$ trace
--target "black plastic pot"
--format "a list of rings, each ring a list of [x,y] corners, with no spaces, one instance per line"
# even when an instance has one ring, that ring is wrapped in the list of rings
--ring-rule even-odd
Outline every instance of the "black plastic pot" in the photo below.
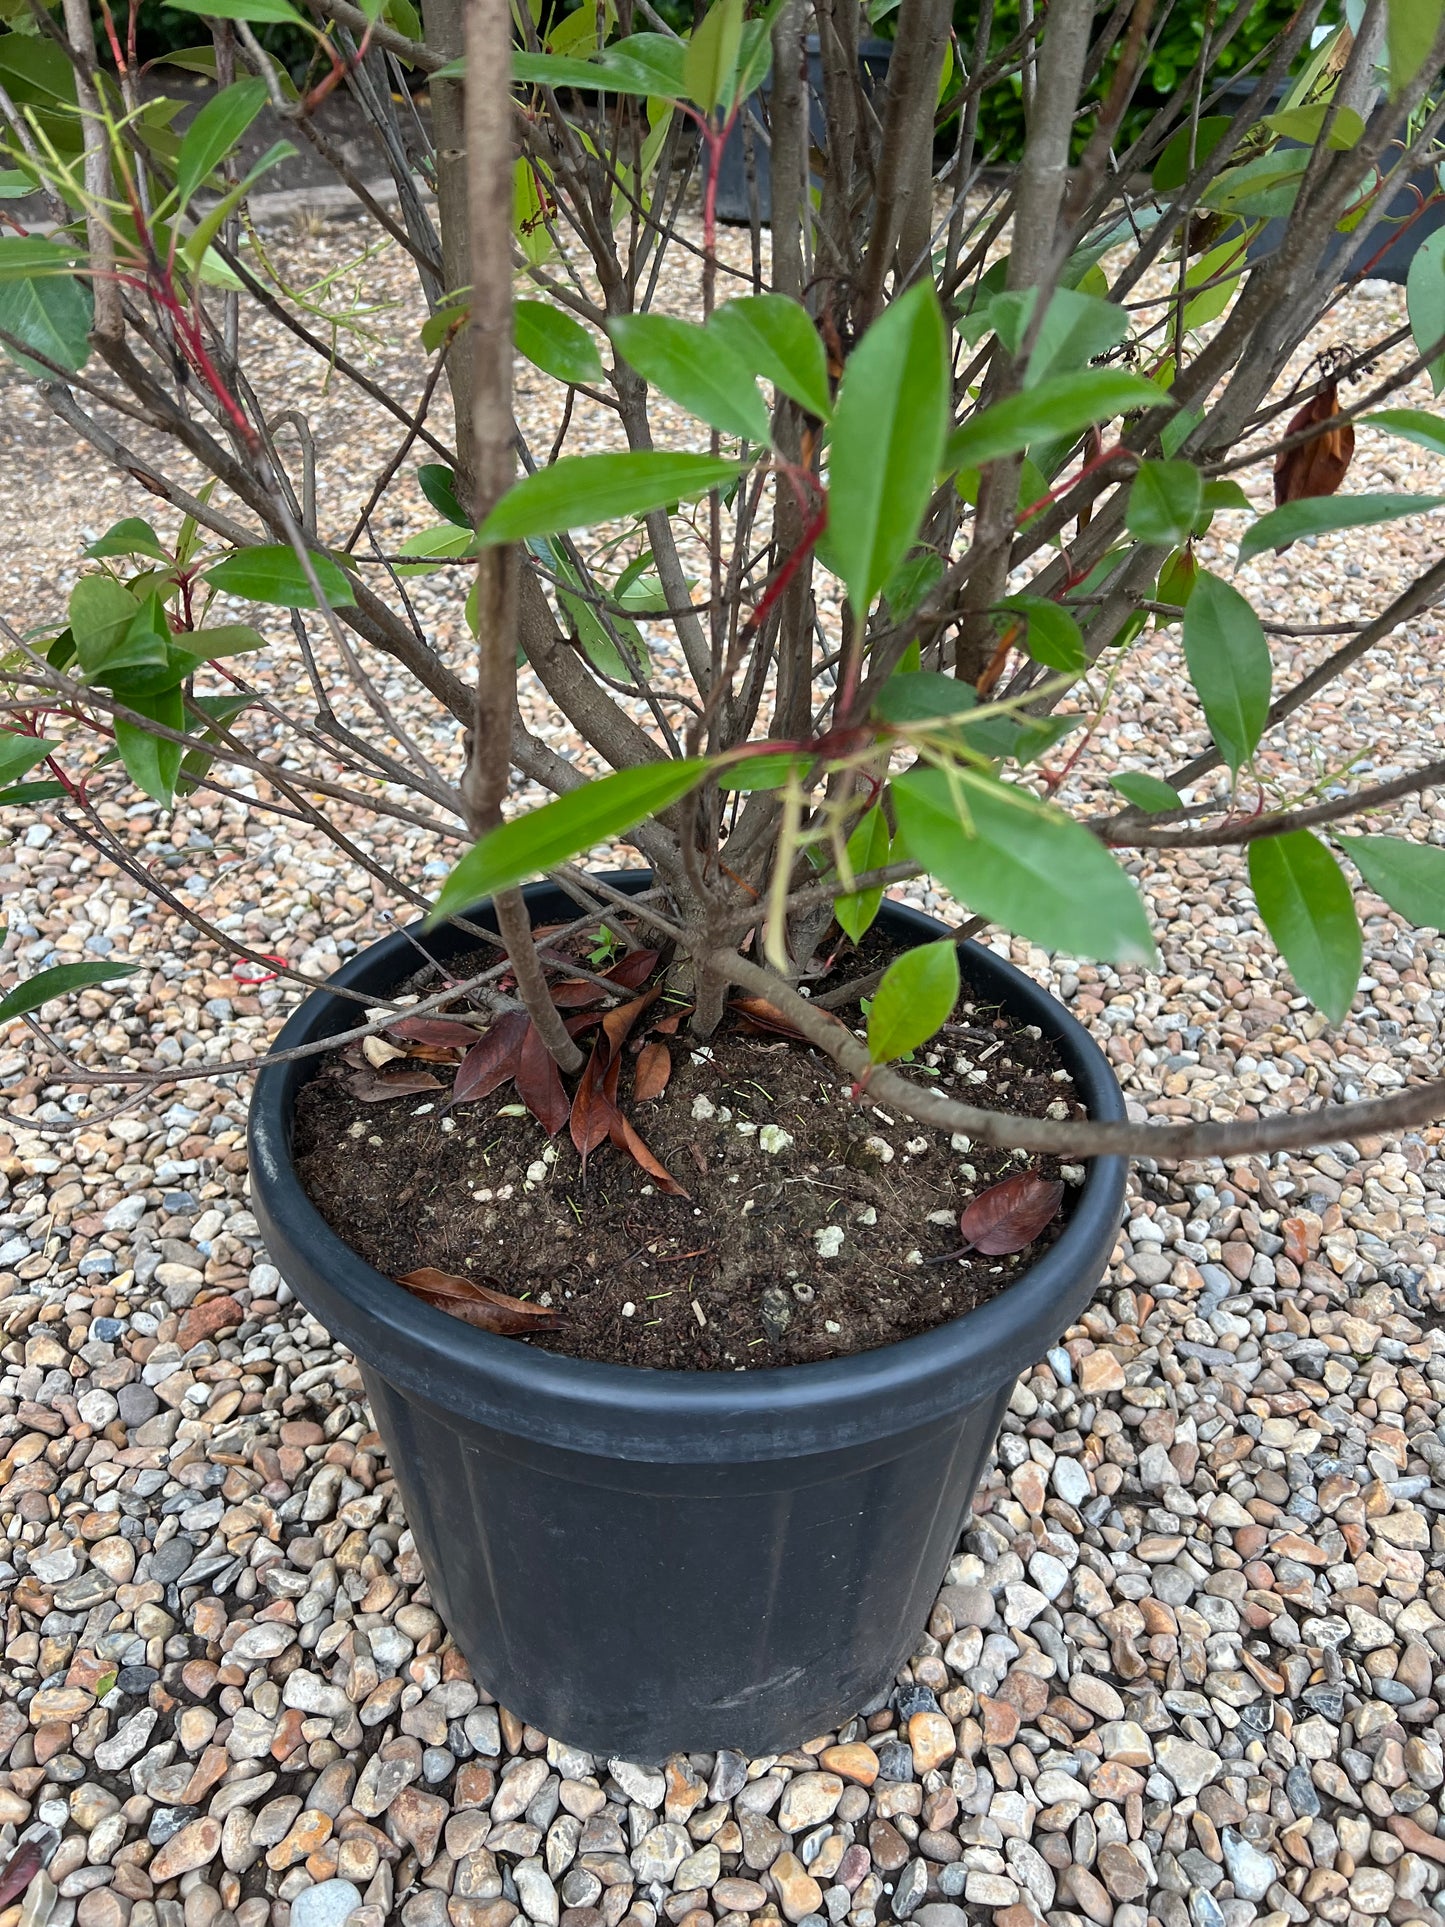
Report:
[[[250,1111],[252,1201],[273,1259],[299,1298],[356,1355],[436,1603],[484,1688],[539,1729],[598,1752],[644,1760],[728,1745],[758,1755],[827,1731],[881,1693],[914,1644],[954,1550],[1014,1383],[1088,1303],[1110,1256],[1124,1196],[1125,1160],[1093,1160],[1066,1230],[1041,1260],[1001,1297],[928,1334],[840,1361],[726,1374],[657,1372],[578,1361],[474,1330],[419,1302],[357,1257],[327,1226],[300,1186],[290,1156],[295,1096],[319,1058],[264,1067]],[[1057,1001],[987,950],[967,946],[963,974],[982,994],[1054,1037],[1092,1116],[1112,1121],[1125,1115],[1120,1090],[1102,1054]],[[350,961],[334,982],[382,995],[416,971],[412,942],[395,934]],[[280,1032],[278,1050],[323,1038],[355,1023],[356,1006],[318,989]],[[888,904],[883,927],[904,942],[936,939],[941,926],[917,912]],[[415,937],[442,961],[475,947],[450,925]],[[561,892],[538,885],[527,894],[539,922],[576,914]],[[635,890],[647,879],[635,870],[610,879]]]
[[[767,134],[764,107],[772,92],[771,74],[735,120],[724,147],[718,173],[716,208],[718,218],[726,223],[747,224],[752,220],[753,188],[755,183],[759,221],[765,226],[771,223],[771,151]],[[818,36],[809,35],[805,44],[809,95],[809,140],[814,149],[825,150],[827,143],[822,64]],[[890,40],[868,38],[858,45],[859,80],[870,97],[886,77],[894,45]]]

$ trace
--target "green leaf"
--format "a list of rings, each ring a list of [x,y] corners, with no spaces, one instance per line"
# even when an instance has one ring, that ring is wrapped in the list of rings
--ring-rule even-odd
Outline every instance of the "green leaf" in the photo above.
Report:
[[[1242,270],[1246,262],[1247,230],[1237,229],[1230,238],[1192,262],[1185,274],[1185,289],[1192,292],[1183,309],[1183,325],[1188,331],[1201,328],[1224,312],[1237,290],[1240,274],[1229,269]]]
[[[455,495],[455,475],[451,468],[442,464],[433,463],[421,465],[418,470],[418,483],[426,500],[452,524],[471,531],[472,520],[461,507]]]
[[[420,339],[427,352],[435,352],[466,324],[470,315],[470,289],[453,291],[441,298],[435,310],[424,321],[420,330]]]
[[[944,570],[942,559],[933,550],[925,550],[905,558],[884,585],[883,594],[893,622],[900,625],[916,611],[942,578]]]
[[[1029,595],[1006,597],[999,607],[1023,617],[1025,625],[1025,645],[1032,660],[1058,672],[1077,676],[1087,671],[1088,659],[1079,625],[1067,610],[1045,598]]]
[[[474,553],[475,536],[470,528],[449,522],[417,532],[399,544],[397,553],[402,556],[414,556],[428,560],[413,564],[397,564],[397,573],[403,579],[427,573],[441,561],[460,558]]]
[[[845,583],[857,619],[863,622],[873,601],[913,545],[934,487],[946,435],[950,380],[946,330],[931,280],[918,282],[882,312],[849,357],[834,414],[828,473],[829,522],[820,551],[825,562]]]
[[[1249,846],[1249,876],[1261,917],[1300,988],[1332,1023],[1341,1023],[1348,1013],[1361,973],[1363,958],[1362,939],[1348,882],[1327,846],[1309,831],[1299,830],[1276,836],[1256,838]]]
[[[68,606],[69,624],[82,674],[88,678],[99,672],[120,647],[141,606],[137,598],[107,574],[92,574],[80,577],[72,590]],[[164,660],[163,651],[157,659]]]
[[[312,587],[295,552],[287,545],[263,545],[237,551],[204,571],[204,578],[217,589],[247,600],[294,609],[313,609],[318,606]],[[343,570],[327,557],[311,551],[310,560],[325,598],[332,607],[354,606],[356,599],[350,580]]]
[[[1189,409],[1181,409],[1160,429],[1160,442],[1162,453],[1166,459],[1172,458],[1203,420],[1202,412]]]
[[[1186,546],[1174,552],[1165,562],[1158,577],[1155,599],[1180,610],[1186,606],[1199,575],[1199,569],[1191,547]],[[1160,615],[1156,620],[1156,626],[1163,626],[1171,619]]]
[[[114,717],[115,742],[125,768],[137,786],[161,804],[168,805],[172,802],[184,752],[182,744],[152,735],[138,725]],[[185,729],[184,700],[178,685],[156,692],[126,695],[126,707],[138,714],[177,732]]]
[[[77,243],[33,237],[0,236],[0,285],[54,276],[73,275],[75,263],[84,259],[85,249]]]
[[[1030,356],[1025,381],[1026,388],[1036,387],[1040,381],[1083,368],[1088,362],[1127,339],[1130,326],[1129,313],[1116,303],[1070,289],[1057,288],[1047,308]]]
[[[590,89],[639,97],[680,98],[686,90],[683,79],[683,42],[670,42],[662,35],[636,35],[616,43],[595,59],[563,54],[536,54],[514,50],[512,67],[514,81],[522,84],[581,90]],[[464,79],[465,63],[460,58],[435,71],[431,79]],[[659,41],[676,48],[676,55],[659,60],[655,50],[641,43]]]
[[[458,862],[443,886],[427,921],[433,923],[574,857],[597,844],[622,835],[679,800],[702,781],[709,767],[705,759],[659,760],[589,781],[538,809],[504,823],[481,838]]]
[[[969,769],[915,769],[895,779],[890,789],[898,822],[898,844],[970,910],[1044,947],[1080,957],[1153,964],[1156,952],[1137,888],[1102,844],[1073,818],[1018,787]]]
[[[35,189],[36,183],[29,175],[18,169],[0,169],[0,200],[27,198]]]
[[[876,805],[865,814],[848,839],[847,852],[850,866],[855,876],[880,867],[887,863],[891,844],[891,835],[887,819],[882,809]],[[882,886],[840,895],[834,899],[834,914],[840,926],[855,945],[860,943],[875,919],[884,894]]]
[[[266,640],[254,627],[241,624],[224,624],[181,633],[176,639],[180,646],[201,661],[209,661],[266,648]]]
[[[1396,97],[1419,73],[1431,50],[1442,20],[1442,0],[1386,0],[1386,34],[1391,98]]]
[[[84,554],[93,560],[117,556],[145,555],[166,563],[171,559],[151,525],[141,518],[130,517],[118,521],[96,542],[85,549]]]
[[[691,499],[737,478],[743,471],[738,463],[698,454],[635,450],[627,453],[567,456],[515,484],[490,513],[479,534],[484,543],[509,542],[647,513],[683,499]]]
[[[188,656],[173,666],[171,634],[159,596],[153,593],[143,599],[119,643],[111,648],[100,665],[90,672],[91,680],[116,692],[128,703],[141,691],[162,690],[175,683],[194,665],[196,658]]]
[[[35,781],[35,782],[15,784],[0,790],[0,805],[24,806],[63,798],[68,794],[63,784],[51,781]]]
[[[1200,472],[1191,461],[1142,461],[1131,486],[1125,519],[1130,533],[1141,542],[1161,547],[1176,547],[1188,539],[1200,510],[1203,486]]]
[[[1333,532],[1347,528],[1372,526],[1429,511],[1445,505],[1445,495],[1365,494],[1358,495],[1309,497],[1287,503],[1261,517],[1242,537],[1238,558],[1242,564],[1267,549],[1280,549],[1303,537]]]
[[[26,735],[7,729],[0,729],[0,784],[10,785],[33,766],[60,746],[58,740]]]
[[[242,179],[209,208],[185,241],[183,253],[191,272],[198,275],[204,265],[207,253],[226,222],[248,196],[255,183],[274,166],[294,155],[297,151],[291,143],[280,140],[263,154]]]
[[[1249,601],[1228,583],[1208,571],[1200,571],[1184,610],[1183,641],[1188,669],[1215,742],[1232,775],[1254,754],[1267,720],[1272,680],[1271,658],[1259,619]]]
[[[1183,800],[1175,789],[1166,782],[1145,772],[1127,771],[1118,773],[1109,779],[1110,785],[1134,807],[1151,814],[1183,808]]]
[[[199,14],[209,18],[244,20],[253,24],[280,24],[304,27],[308,24],[300,13],[286,0],[166,0],[180,11]]]
[[[1203,192],[1202,204],[1224,214],[1251,216],[1267,219],[1282,218],[1292,211],[1311,154],[1309,149],[1275,149],[1226,171]]]
[[[885,971],[869,1009],[867,1025],[868,1048],[871,1061],[880,1064],[903,1057],[933,1036],[951,1015],[959,995],[959,973],[956,943],[945,938],[902,953]]]
[[[595,339],[577,318],[548,302],[523,299],[514,304],[514,335],[517,351],[544,373],[569,384],[601,382],[605,373]]]
[[[615,346],[642,378],[691,414],[723,432],[763,445],[769,440],[769,413],[749,368],[726,341],[700,325],[664,314],[636,314],[614,318],[608,329]]]
[[[1445,930],[1445,849],[1397,837],[1336,835],[1335,839],[1371,887],[1389,906],[1414,926]]]
[[[182,139],[177,165],[177,198],[183,208],[234,148],[266,102],[268,92],[264,80],[250,77],[238,80],[212,97],[197,113]]]
[[[950,720],[977,707],[978,697],[972,685],[936,671],[915,670],[891,676],[876,693],[873,700],[873,713],[883,721],[899,726]]]
[[[1244,510],[1253,513],[1253,505],[1240,484],[1231,478],[1215,478],[1205,482],[1201,494],[1201,515],[1210,515],[1221,510]]]
[[[1265,123],[1275,134],[1311,147],[1318,143],[1333,102],[1318,101],[1308,105],[1285,109],[1266,116]],[[1350,151],[1363,136],[1365,123],[1356,109],[1342,105],[1335,112],[1326,143],[1330,151]]]
[[[767,294],[731,300],[718,309],[708,325],[708,334],[725,342],[734,354],[754,375],[759,375],[812,414],[826,421],[832,412],[825,351],[814,322],[802,304],[782,295]]]
[[[0,331],[60,368],[75,374],[83,368],[90,354],[89,334],[94,307],[89,287],[71,276],[49,276],[0,284]],[[53,379],[52,369],[5,343],[4,352],[34,379]]]
[[[226,728],[254,699],[250,694],[193,697],[189,699],[189,708],[205,718],[209,726],[202,729],[199,738],[199,745],[220,745],[219,731]],[[205,777],[215,759],[215,750],[197,746],[185,751],[176,785],[176,793],[183,796],[191,794]]]
[[[1400,408],[1373,413],[1360,418],[1358,426],[1369,426],[1416,444],[1434,453],[1445,455],[1445,420],[1429,411]]]
[[[34,1012],[51,999],[91,985],[114,980],[134,973],[139,966],[122,962],[99,962],[58,965],[40,972],[15,987],[0,1000],[0,1023]]]
[[[688,95],[706,115],[722,101],[738,64],[744,20],[744,0],[713,0],[701,22],[692,33],[683,59],[683,76]]]
[[[1191,169],[1191,129],[1187,126],[1180,128],[1169,141],[1153,171],[1152,185],[1157,192],[1169,193],[1183,186],[1197,168],[1210,156],[1229,130],[1232,122],[1228,114],[1202,117],[1193,131],[1193,165]]]
[[[792,781],[802,781],[818,759],[810,753],[782,752],[753,755],[719,770],[717,780],[720,789],[745,793],[780,789]]]
[[[1407,313],[1415,346],[1425,360],[1433,391],[1437,396],[1445,386],[1445,229],[1437,229],[1421,242],[1411,259],[1406,282]]]
[[[957,430],[947,444],[946,459],[949,468],[974,467],[1023,451],[1034,442],[1076,436],[1086,428],[1132,410],[1172,405],[1155,385],[1139,376],[1121,369],[1094,369],[1055,377],[988,407]]]

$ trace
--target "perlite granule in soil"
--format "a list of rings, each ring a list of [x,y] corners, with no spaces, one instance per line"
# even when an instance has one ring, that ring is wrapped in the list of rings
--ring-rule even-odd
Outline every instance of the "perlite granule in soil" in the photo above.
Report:
[[[551,1140],[507,1084],[481,1101],[446,1109],[447,1072],[436,1095],[363,1103],[336,1059],[300,1091],[294,1153],[301,1180],[330,1226],[369,1263],[393,1278],[425,1266],[461,1275],[558,1312],[562,1329],[524,1341],[575,1357],[674,1369],[736,1370],[848,1356],[929,1330],[998,1294],[1051,1246],[1065,1223],[1076,1191],[1065,1181],[1062,1209],[1023,1250],[1008,1256],[958,1256],[960,1211],[991,1184],[1028,1170],[1046,1181],[1082,1178],[1082,1167],[953,1140],[848,1093],[825,1058],[798,1042],[756,1033],[732,1013],[706,1045],[668,1038],[674,1069],[661,1099],[635,1103],[627,1053],[619,1104],[652,1153],[688,1196],[667,1196],[639,1164],[607,1144],[591,1154],[586,1174],[565,1126]],[[987,1095],[990,1103],[1030,1116],[1084,1114],[1052,1042],[965,994],[922,1066],[939,1088]],[[864,968],[889,954],[865,944]]]

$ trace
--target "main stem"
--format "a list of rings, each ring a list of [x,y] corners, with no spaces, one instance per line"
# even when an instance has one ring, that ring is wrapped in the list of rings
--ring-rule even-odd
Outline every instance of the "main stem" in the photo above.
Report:
[[[465,118],[472,298],[470,322],[471,408],[475,468],[473,510],[478,527],[511,484],[515,471],[512,375],[511,180],[511,16],[509,0],[470,0],[466,18],[467,72]],[[479,556],[477,586],[478,664],[475,713],[462,792],[471,834],[479,837],[499,825],[509,783],[512,721],[516,708],[516,665],[519,559],[515,543],[485,547]],[[554,1059],[563,1070],[577,1070],[583,1060],[551,999],[521,892],[514,889],[498,893],[493,904],[522,1000]]]

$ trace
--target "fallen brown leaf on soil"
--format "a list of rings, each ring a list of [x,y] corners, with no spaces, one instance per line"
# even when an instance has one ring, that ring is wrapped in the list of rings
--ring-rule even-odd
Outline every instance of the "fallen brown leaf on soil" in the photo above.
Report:
[[[802,1033],[779,1011],[764,999],[751,997],[733,1000],[729,1006],[749,1028],[765,1034],[776,1035],[798,1042],[806,1041]]]
[[[425,1301],[478,1328],[502,1335],[521,1335],[561,1329],[562,1320],[554,1310],[522,1301],[472,1279],[424,1266],[401,1276],[397,1281]]]
[[[973,1199],[960,1216],[960,1232],[969,1248],[987,1256],[1006,1255],[1018,1252],[1034,1241],[1060,1210],[1064,1189],[1062,1182],[1042,1178],[1032,1173],[1020,1173],[988,1188]]]
[[[654,949],[640,949],[630,953],[603,974],[612,982],[623,988],[638,988],[647,981],[659,962],[660,953]]]
[[[344,1078],[345,1086],[358,1101],[369,1104],[441,1090],[442,1084],[428,1072],[420,1070],[402,1070],[389,1075],[364,1066]]]
[[[508,1011],[498,1016],[490,1027],[470,1049],[458,1069],[452,1092],[452,1103],[471,1101],[484,1097],[516,1074],[523,1039],[530,1026],[530,1020],[525,1013]]]
[[[609,1138],[616,1113],[614,1105],[605,1093],[604,1082],[611,1063],[611,1051],[604,1038],[595,1044],[577,1087],[570,1111],[570,1136],[581,1158],[584,1177],[590,1153]]]
[[[637,1058],[633,1091],[634,1099],[640,1103],[662,1097],[672,1072],[672,1057],[666,1045],[658,1041],[651,1041],[644,1044]]]
[[[557,1065],[536,1027],[529,1020],[522,1041],[514,1078],[518,1095],[541,1124],[549,1137],[553,1137],[568,1123],[571,1107]]]
[[[619,1112],[614,1112],[615,1121],[611,1131],[611,1139],[615,1147],[626,1152],[655,1182],[658,1188],[669,1195],[689,1199],[690,1195],[671,1175],[652,1153],[626,1118]]]
[[[401,1019],[386,1026],[386,1035],[407,1042],[433,1047],[468,1050],[474,1045],[481,1033],[477,1027],[449,1019],[422,1016]]]

